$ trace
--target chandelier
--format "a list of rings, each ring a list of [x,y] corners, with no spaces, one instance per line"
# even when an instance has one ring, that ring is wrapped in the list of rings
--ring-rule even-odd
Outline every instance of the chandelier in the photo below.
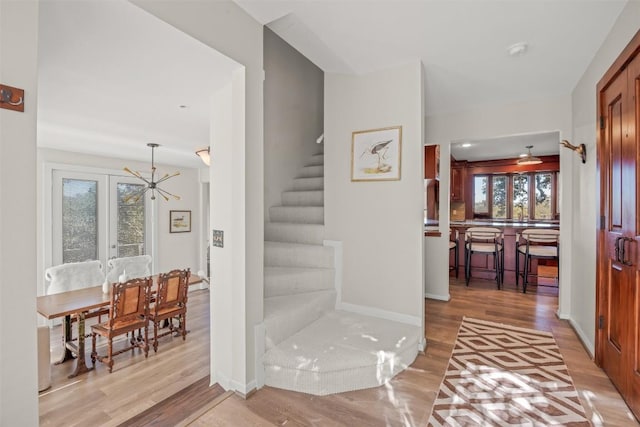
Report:
[[[140,172],[130,170],[128,167],[124,167],[124,171],[141,180],[146,184],[143,190],[128,196],[123,199],[126,204],[129,200],[133,200],[134,203],[141,199],[148,191],[151,191],[151,200],[156,200],[156,192],[168,202],[170,196],[176,200],[180,200],[180,197],[158,187],[159,184],[173,177],[180,175],[179,170],[170,175],[166,173],[163,177],[156,181],[155,180],[156,169],[154,161],[154,149],[160,145],[152,142],[147,144],[152,150],[151,161],[151,179],[149,180],[140,174]]]

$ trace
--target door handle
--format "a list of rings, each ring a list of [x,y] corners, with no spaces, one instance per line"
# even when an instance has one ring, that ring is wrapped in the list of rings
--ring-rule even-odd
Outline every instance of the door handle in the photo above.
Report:
[[[627,266],[632,266],[634,262],[628,261],[627,262],[626,256],[627,252],[628,252],[626,248],[627,242],[632,243],[634,242],[634,239],[626,237],[624,237],[622,241],[622,252],[621,256],[622,260],[621,263]]]
[[[621,261],[620,252],[620,242],[623,237],[621,236],[620,236],[616,238],[615,243],[615,261],[618,262],[623,262]]]

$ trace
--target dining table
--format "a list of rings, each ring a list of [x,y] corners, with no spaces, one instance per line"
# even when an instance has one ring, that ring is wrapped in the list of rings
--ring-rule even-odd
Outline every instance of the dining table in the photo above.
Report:
[[[37,297],[37,312],[48,320],[59,318],[63,318],[63,330],[64,352],[61,359],[54,364],[63,363],[74,358],[73,354],[76,353],[76,366],[68,378],[72,378],[80,374],[91,371],[93,367],[87,366],[85,354],[85,320],[88,313],[94,310],[110,306],[110,293],[104,293],[101,285],[90,286],[60,293],[41,296]],[[72,318],[77,319],[78,329],[77,340],[72,339]],[[191,275],[189,279],[189,286],[201,283],[204,279],[197,275]],[[154,288],[156,287],[159,275],[153,275]]]

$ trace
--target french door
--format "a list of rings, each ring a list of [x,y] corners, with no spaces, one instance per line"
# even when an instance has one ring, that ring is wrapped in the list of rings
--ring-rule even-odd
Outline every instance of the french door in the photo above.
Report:
[[[90,260],[101,260],[105,266],[109,258],[148,254],[152,255],[151,204],[144,196],[138,199],[134,196],[144,189],[144,184],[137,179],[113,175],[59,170],[52,170],[52,242],[51,255],[52,265]]]

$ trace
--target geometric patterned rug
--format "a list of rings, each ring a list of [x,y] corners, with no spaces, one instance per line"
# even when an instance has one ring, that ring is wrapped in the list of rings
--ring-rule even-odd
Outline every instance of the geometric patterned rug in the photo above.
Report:
[[[428,426],[591,426],[587,419],[577,393],[557,345],[551,333],[469,318],[464,318],[459,330],[454,349],[432,410]]]

